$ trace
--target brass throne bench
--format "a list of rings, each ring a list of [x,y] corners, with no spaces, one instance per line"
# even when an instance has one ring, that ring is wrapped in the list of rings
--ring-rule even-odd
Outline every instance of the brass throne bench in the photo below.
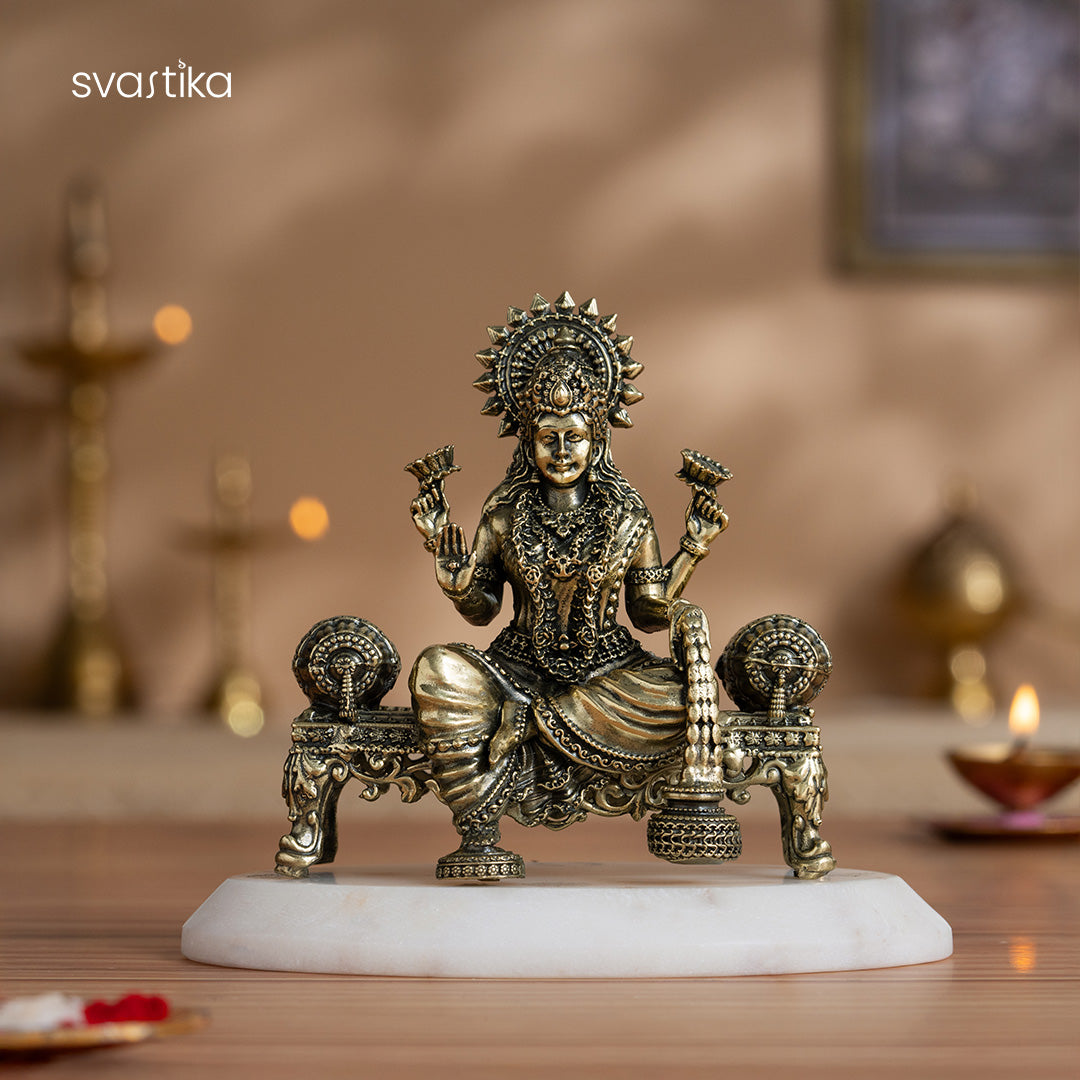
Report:
[[[682,761],[675,758],[633,790],[613,789],[582,808],[582,812],[613,816],[630,813],[636,820],[651,811],[647,837],[652,854],[676,862],[713,862],[736,857],[742,852],[737,820],[719,806],[722,799],[745,805],[754,786],[770,787],[778,803],[783,856],[797,878],[819,878],[835,867],[830,846],[820,835],[822,808],[827,794],[827,775],[810,704],[829,676],[832,661],[823,640],[808,624],[792,616],[772,615],[747,624],[730,640],[717,665],[717,673],[736,709],[719,713],[718,724],[712,728],[714,775],[711,783],[690,791],[680,780]],[[293,722],[282,787],[292,828],[280,839],[275,871],[286,876],[305,877],[310,866],[334,861],[337,851],[337,803],[344,785],[355,780],[360,798],[373,801],[395,786],[406,804],[436,790],[412,709],[380,704],[400,673],[400,659],[390,639],[371,622],[346,615],[317,623],[301,640],[293,661],[293,671],[310,704]],[[716,837],[718,820],[722,839],[694,847],[703,835]]]

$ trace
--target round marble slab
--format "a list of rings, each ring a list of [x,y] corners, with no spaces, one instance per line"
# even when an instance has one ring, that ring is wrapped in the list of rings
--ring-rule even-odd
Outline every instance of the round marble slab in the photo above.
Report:
[[[181,950],[191,960],[226,966],[310,972],[451,977],[540,978],[674,977],[792,973],[906,965],[943,959],[953,952],[950,926],[898,876],[840,868],[819,881],[798,881],[785,867],[673,866],[666,864],[529,864],[524,879],[485,884],[435,881],[431,866],[313,871],[308,879],[289,879],[270,872],[228,878],[183,926]]]

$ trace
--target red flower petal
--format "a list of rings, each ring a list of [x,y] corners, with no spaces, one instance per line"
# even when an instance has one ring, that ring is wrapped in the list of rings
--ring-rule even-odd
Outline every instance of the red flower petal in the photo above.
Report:
[[[86,1003],[84,1007],[84,1016],[87,1024],[97,1024],[126,1021],[143,1021],[156,1022],[168,1018],[170,1008],[166,999],[156,995],[129,994],[113,1003],[103,1000],[97,1000]]]

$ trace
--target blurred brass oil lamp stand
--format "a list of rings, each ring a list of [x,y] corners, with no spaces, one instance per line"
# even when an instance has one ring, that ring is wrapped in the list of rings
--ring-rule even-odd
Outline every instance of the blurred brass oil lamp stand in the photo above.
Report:
[[[264,721],[261,686],[249,663],[249,641],[252,603],[251,564],[253,551],[267,541],[266,532],[257,532],[251,523],[252,475],[249,460],[239,455],[222,455],[215,459],[213,473],[213,518],[211,528],[190,530],[187,536],[188,546],[211,554],[213,578],[213,610],[214,674],[201,703],[210,718],[220,721],[235,733],[245,737],[253,736],[262,729]]]
[[[252,482],[250,464],[241,456],[222,456],[217,459],[214,472],[213,585],[214,620],[217,670],[205,703],[234,733],[244,736],[258,734],[264,723],[261,687],[248,659],[251,618],[251,557],[257,541],[251,522]]]
[[[1080,778],[1080,749],[1037,747],[1031,745],[1039,725],[1039,705],[1034,689],[1028,684],[1016,690],[1009,714],[1009,727],[1013,737],[1011,742],[968,746],[949,751],[948,760],[962,778],[1001,807],[1001,812],[988,816],[959,818],[936,823],[939,830],[949,836],[964,838],[1011,838],[1080,837],[1080,816],[1047,815],[1038,808]]]
[[[970,722],[983,722],[993,713],[995,702],[984,649],[985,643],[1018,612],[1021,602],[1013,569],[998,537],[976,514],[977,496],[971,484],[957,484],[946,499],[946,519],[939,528],[913,552],[900,574],[897,597],[901,613],[915,632],[938,647],[939,671],[931,690],[933,696],[946,699],[960,716]]]
[[[128,663],[109,613],[106,553],[107,486],[109,469],[106,423],[111,377],[141,365],[154,351],[150,341],[120,345],[109,340],[105,279],[109,261],[104,201],[100,188],[87,182],[73,185],[68,194],[65,263],[67,281],[65,335],[53,340],[19,343],[19,350],[33,365],[59,372],[65,381],[67,440],[67,511],[68,515],[67,598],[61,624],[50,654],[41,702],[44,707],[76,712],[89,717],[105,717],[133,704],[135,697]]]
[[[227,453],[215,459],[212,478],[213,518],[211,527],[187,531],[187,546],[211,555],[213,580],[214,673],[201,702],[209,719],[221,723],[240,737],[253,737],[263,729],[265,719],[262,687],[250,660],[250,638],[252,622],[252,561],[255,553],[288,543],[290,537],[284,528],[254,525],[252,518],[253,486],[251,465],[245,456]],[[308,541],[320,539],[329,525],[326,510],[320,500],[308,497],[296,500],[289,513],[292,532]]]

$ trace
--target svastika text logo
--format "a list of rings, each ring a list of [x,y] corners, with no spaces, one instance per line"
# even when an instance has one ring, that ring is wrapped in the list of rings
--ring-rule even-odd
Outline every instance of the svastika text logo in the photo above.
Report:
[[[148,73],[132,71],[102,73],[79,71],[72,76],[72,95],[78,98],[98,96],[104,100],[112,94],[118,97],[152,99],[159,93],[168,98],[230,98],[232,91],[232,72],[215,72],[196,71],[192,65],[180,58],[175,71],[168,66]]]

